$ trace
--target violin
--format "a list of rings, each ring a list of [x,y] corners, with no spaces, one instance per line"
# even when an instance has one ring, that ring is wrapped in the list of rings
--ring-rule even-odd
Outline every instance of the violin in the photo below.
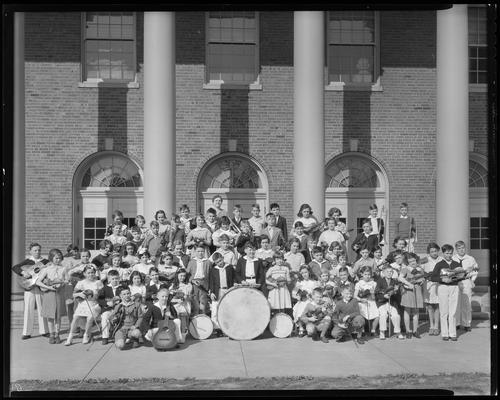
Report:
[[[363,289],[365,290],[360,290],[358,293],[358,297],[361,298],[368,298],[371,294],[371,293],[370,289]]]
[[[453,283],[466,279],[466,271],[461,267],[460,267],[453,269],[445,268],[440,271],[440,278],[443,283]]]

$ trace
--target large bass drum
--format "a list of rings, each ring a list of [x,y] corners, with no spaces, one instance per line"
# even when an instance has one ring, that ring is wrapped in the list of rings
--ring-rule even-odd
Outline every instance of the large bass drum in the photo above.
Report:
[[[262,292],[256,289],[249,287],[237,287],[228,291],[220,300],[217,309],[217,317],[218,323],[223,333],[229,337],[236,340],[251,340],[262,334],[265,330],[269,322],[271,309],[268,301]]]

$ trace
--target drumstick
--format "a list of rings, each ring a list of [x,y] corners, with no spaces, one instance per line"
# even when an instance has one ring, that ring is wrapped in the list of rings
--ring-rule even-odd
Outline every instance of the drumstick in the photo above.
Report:
[[[389,339],[391,336],[391,323],[392,319],[391,308],[391,296],[389,293],[388,305],[389,303],[388,313],[389,317],[388,326],[388,331]]]

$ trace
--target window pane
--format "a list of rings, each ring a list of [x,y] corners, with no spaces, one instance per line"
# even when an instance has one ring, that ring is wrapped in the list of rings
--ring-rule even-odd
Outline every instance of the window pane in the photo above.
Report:
[[[92,218],[84,218],[84,227],[87,228],[94,227],[94,219]]]
[[[105,227],[106,227],[106,219],[104,218],[96,218],[96,227],[100,228]]]
[[[487,217],[482,217],[480,220],[482,226],[485,227],[483,226],[488,226],[489,222],[489,218]]]
[[[471,218],[470,219],[470,226],[473,227],[479,227],[480,219],[477,217],[473,217]]]
[[[105,235],[106,229],[96,229],[95,235],[96,235],[95,237],[99,239],[103,239]]]
[[[471,239],[471,249],[479,249],[480,247],[480,242],[479,240],[475,240]]]
[[[94,229],[84,229],[84,234],[86,238],[94,238]]]
[[[330,46],[329,63],[330,70],[329,77],[329,82],[342,82],[365,83],[373,82],[373,74],[374,70],[373,61],[373,47],[369,46],[335,46]]]
[[[481,249],[489,249],[489,240],[487,239],[482,239],[481,242]]]
[[[476,239],[480,237],[480,229],[478,228],[471,228],[470,233],[471,238],[472,238]]]
[[[90,240],[85,240],[84,243],[84,247],[90,250],[95,250],[96,248],[95,243],[94,245],[94,241]]]

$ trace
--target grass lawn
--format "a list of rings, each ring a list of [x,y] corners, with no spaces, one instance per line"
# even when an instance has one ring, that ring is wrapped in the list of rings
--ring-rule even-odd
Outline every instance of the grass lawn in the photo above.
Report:
[[[377,390],[426,389],[439,389],[452,390],[455,394],[466,395],[485,395],[490,394],[490,375],[482,373],[469,374],[465,373],[456,373],[454,374],[424,375],[408,374],[373,377],[350,376],[345,378],[312,377],[308,376],[261,378],[228,378],[216,380],[209,380],[189,378],[180,380],[164,378],[142,379],[97,380],[93,379],[82,382],[68,380],[64,381],[54,380],[50,381],[28,380],[13,382],[11,386],[12,391],[54,391],[69,390],[73,391],[142,390],[158,391],[165,390],[173,390],[177,391],[188,390],[346,390],[368,389]]]

